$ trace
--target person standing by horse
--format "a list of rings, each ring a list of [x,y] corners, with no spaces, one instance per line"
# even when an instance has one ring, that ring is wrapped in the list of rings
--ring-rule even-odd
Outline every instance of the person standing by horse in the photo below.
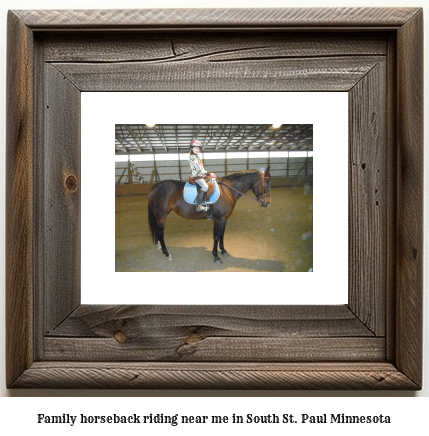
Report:
[[[197,212],[206,212],[208,209],[207,205],[206,207],[201,204],[205,201],[208,188],[207,184],[204,179],[209,173],[205,170],[202,162],[198,155],[198,153],[202,151],[202,145],[200,141],[196,139],[193,139],[190,144],[190,148],[191,148],[189,157],[188,164],[191,170],[191,175],[192,179],[196,182],[197,186],[196,209]],[[216,175],[210,172],[209,177],[216,178]]]

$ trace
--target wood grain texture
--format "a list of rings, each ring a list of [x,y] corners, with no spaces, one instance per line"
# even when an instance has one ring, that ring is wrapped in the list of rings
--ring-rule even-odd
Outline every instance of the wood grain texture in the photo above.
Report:
[[[350,338],[344,337],[336,338],[314,337],[281,338],[265,337],[255,338],[246,336],[228,337],[218,335],[202,338],[196,333],[180,336],[180,330],[172,328],[170,336],[164,337],[154,330],[147,332],[146,336],[135,339],[126,337],[122,331],[117,331],[111,339],[61,338],[46,338],[44,360],[53,361],[81,361],[85,362],[110,361],[120,361],[126,355],[129,362],[207,362],[319,362],[323,361],[336,362],[352,361],[359,362],[383,362],[385,358],[385,342],[383,338]]]
[[[45,67],[44,126],[44,144],[45,152],[42,165],[44,176],[43,183],[44,199],[43,208],[44,223],[43,234],[37,236],[41,239],[39,256],[43,257],[45,262],[44,281],[45,308],[44,321],[45,331],[49,331],[64,320],[80,303],[80,223],[80,112],[74,109],[80,106],[80,91],[52,66],[47,63]]]
[[[122,306],[82,305],[77,309],[60,325],[48,333],[49,336],[73,337],[112,338],[117,331],[122,331],[130,339],[138,340],[138,338],[151,335],[156,331],[165,336],[176,330],[185,337],[196,333],[202,338],[212,335],[242,337],[295,337],[299,336],[318,337],[324,336],[331,337],[365,337],[374,335],[354,314],[346,305],[328,306],[222,306],[184,306],[156,305],[146,306],[142,305]]]
[[[45,341],[45,360],[65,360],[98,361],[102,358],[114,361],[120,359],[125,350],[129,361],[225,361],[341,361],[350,359],[365,361],[383,361],[385,354],[385,338],[376,338],[346,306],[150,306],[100,306],[81,306],[68,317],[66,321],[50,332]]]
[[[316,39],[314,33],[286,34],[279,32],[262,32],[244,31],[239,33],[210,33],[202,32],[187,34],[182,32],[155,34],[140,34],[130,33],[112,34],[101,32],[88,36],[77,33],[62,38],[58,36],[52,38],[49,33],[44,35],[44,55],[46,62],[55,62],[59,59],[68,63],[109,63],[132,62],[151,63],[193,61],[229,61],[265,59],[266,60],[292,58],[315,58],[349,56],[366,56],[387,55],[386,37],[375,34],[363,35],[357,40],[353,34],[343,32],[339,38],[329,34],[318,34]],[[106,54],[106,39],[110,48]]]
[[[161,36],[147,35],[133,36],[128,39],[103,34],[89,40],[76,35],[70,40],[56,45],[47,37],[46,60],[51,62],[82,91],[99,91],[102,85],[104,90],[115,91],[163,91],[167,90],[186,91],[208,90],[239,91],[254,89],[269,91],[279,91],[348,90],[371,70],[377,60],[381,61],[386,52],[386,40],[377,36],[365,37],[357,43],[348,33],[334,39],[331,35],[308,35],[292,36],[280,34],[270,34],[262,35],[251,33],[244,36],[235,34],[208,35],[204,33],[188,35],[168,33]],[[101,56],[101,41],[109,41],[109,57]],[[65,58],[69,59],[67,63],[57,61]]]
[[[33,350],[33,196],[34,189],[33,180],[33,92],[32,37],[30,31],[12,14],[8,14],[7,77],[7,93],[8,109],[6,113],[7,130],[6,135],[6,202],[7,206],[6,217],[6,338],[6,355],[7,363],[6,380],[9,384],[31,365]]]
[[[112,92],[139,91],[244,91],[251,89],[270,92],[275,91],[348,91],[370,71],[381,59],[374,57],[323,58],[319,59],[293,58],[286,60],[272,59],[268,61],[263,59],[256,59],[240,62],[239,56],[236,62],[213,61],[209,62],[180,62],[146,63],[142,62],[105,64],[90,63],[54,63],[55,67],[65,75],[76,87],[87,92],[108,91]]]
[[[423,151],[423,96],[422,92],[423,82],[423,12],[421,11],[398,31],[398,67],[397,72],[398,82],[402,84],[397,96],[397,146],[398,170],[397,237],[396,290],[397,316],[396,320],[398,328],[396,339],[398,367],[417,383],[422,384],[422,353],[423,269],[423,173],[424,158]]]
[[[361,28],[372,27],[385,28],[401,26],[416,14],[417,8],[340,8],[316,8],[236,9],[232,8],[224,9],[150,9],[128,10],[48,10],[14,11],[21,20],[29,27],[33,29],[107,29],[160,29],[177,28],[183,29],[222,27],[233,28],[260,27],[299,28],[317,28],[332,27]]]
[[[389,174],[386,137],[387,124],[385,106],[387,92],[384,78],[386,74],[386,64],[384,61],[377,64],[349,93],[349,241],[349,290],[349,306],[362,322],[377,335],[385,336],[386,279],[387,273],[386,257],[387,243],[387,215],[392,199],[388,198],[386,184]]]
[[[17,11],[9,14],[7,177],[8,211],[7,323],[8,387],[302,389],[417,389],[421,388],[422,260],[422,60],[422,10],[414,8],[342,8],[298,9],[200,10],[78,11]],[[79,306],[79,141],[80,91],[119,91],[164,90],[282,90],[349,91],[351,138],[350,145],[351,277],[348,306],[310,307],[239,307]],[[34,140],[43,150],[32,151]],[[35,177],[33,167],[44,173]],[[54,262],[53,270],[47,271],[50,260]]]
[[[392,34],[388,39],[387,68],[386,82],[387,96],[386,106],[391,109],[386,114],[387,130],[386,128],[387,146],[387,155],[386,164],[391,170],[387,172],[386,185],[386,197],[391,200],[387,203],[386,213],[387,217],[385,229],[387,237],[386,256],[386,290],[385,294],[386,302],[386,337],[386,359],[389,361],[395,361],[396,346],[396,332],[397,328],[396,319],[396,263],[397,201],[397,137],[396,133],[397,125],[397,76],[396,72],[397,66],[397,46],[396,35]]]
[[[389,363],[320,363],[276,364],[251,363],[199,364],[186,363],[173,365],[169,363],[130,363],[126,364],[109,362],[97,363],[66,363],[44,362],[36,363],[15,383],[14,387],[49,388],[68,388],[119,389],[241,389],[249,390],[264,389],[282,389],[319,390],[326,389],[351,390],[367,389],[372,390],[407,389],[416,389],[416,385]]]

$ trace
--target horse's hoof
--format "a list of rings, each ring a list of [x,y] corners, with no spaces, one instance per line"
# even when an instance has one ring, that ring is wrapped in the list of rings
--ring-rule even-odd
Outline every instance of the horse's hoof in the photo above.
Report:
[[[215,264],[219,265],[223,264],[222,263],[221,259],[217,258],[219,259],[215,259],[214,262]]]
[[[170,261],[174,260],[173,259],[172,255],[170,253],[169,256],[166,258]]]
[[[230,254],[226,251],[225,251],[221,253],[223,256],[228,257],[229,255]]]
[[[162,250],[161,244],[159,242],[157,245],[157,250],[160,251]]]

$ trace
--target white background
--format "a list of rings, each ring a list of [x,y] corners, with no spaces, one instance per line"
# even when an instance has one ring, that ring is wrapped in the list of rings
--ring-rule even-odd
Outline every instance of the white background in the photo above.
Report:
[[[348,303],[348,183],[348,92],[319,93],[240,93],[239,98],[229,93],[156,93],[82,93],[82,304],[342,304]],[[122,124],[147,123],[149,119],[158,124],[267,124],[275,123],[292,124],[313,124],[314,171],[313,200],[314,226],[313,230],[314,272],[251,272],[229,272],[226,276],[219,272],[189,273],[168,273],[168,279],[161,280],[161,273],[115,272],[115,220],[114,185],[106,174],[106,189],[98,190],[95,197],[92,192],[94,164],[99,168],[114,168],[114,123]],[[183,102],[191,99],[205,103],[195,114],[182,110]],[[203,292],[195,286],[190,286],[198,276],[202,282],[216,284],[216,292]],[[147,211],[142,209],[140,222],[136,222],[135,226],[147,226]],[[162,253],[151,247],[160,262],[168,262]],[[208,248],[212,246],[213,240],[204,241]],[[227,243],[228,226],[224,237]],[[224,103],[234,100],[234,104]],[[123,286],[127,283],[134,286]]]
[[[96,399],[82,398],[76,399],[71,406],[72,411],[91,413],[103,408],[107,413],[126,410],[131,414],[136,407],[145,412],[164,407],[166,412],[172,412],[176,404],[182,414],[192,410],[200,414],[203,410],[210,409],[212,413],[227,411],[231,413],[238,407],[275,413],[295,407],[304,413],[307,404],[317,413],[322,413],[326,408],[329,413],[344,409],[364,413],[369,409],[374,412],[387,410],[398,419],[392,427],[366,426],[348,426],[347,431],[354,435],[369,434],[382,434],[386,431],[420,431],[427,426],[426,420],[429,389],[426,380],[422,392],[342,392],[246,391],[117,391],[30,390],[10,391],[6,390],[4,380],[4,322],[0,326],[1,330],[0,343],[0,395],[22,397],[125,396],[131,398],[113,399]],[[6,14],[7,9],[50,9],[121,8],[164,7],[242,7],[353,6],[357,7],[368,6],[424,6],[427,1],[367,0],[349,0],[321,2],[316,1],[268,0],[159,0],[132,0],[110,1],[77,0],[60,2],[56,0],[20,0],[6,1],[1,2],[1,39],[0,52],[2,67],[0,71],[1,84],[0,95],[2,106],[6,111],[5,100]],[[4,429],[10,424],[9,432],[25,430],[32,434],[59,434],[59,427],[38,429],[34,423],[34,413],[67,412],[68,398],[44,398],[40,399],[24,398],[0,398],[0,429],[4,434]],[[425,376],[428,377],[428,336],[427,284],[425,287]],[[319,426],[304,428],[303,434],[314,434],[315,429],[318,433],[332,435],[334,431],[332,427]],[[125,430],[117,427],[103,428],[97,427],[88,429],[84,434],[100,430],[107,434]],[[4,320],[4,286],[1,291],[0,319]],[[4,284],[4,249],[0,253],[2,265],[0,281]],[[4,202],[1,202],[0,226],[4,230]],[[0,117],[1,138],[5,134],[4,117]],[[4,174],[4,159],[3,154],[0,158],[0,174]],[[425,36],[425,59],[429,59],[427,35]],[[172,398],[144,398],[148,397],[168,397],[171,396],[184,396],[180,400]],[[288,398],[288,397],[320,396],[325,398]],[[344,435],[345,428],[341,426],[335,429]],[[4,246],[4,231],[0,235],[2,248]],[[281,427],[281,434],[287,434],[288,428]],[[266,427],[255,427],[259,431],[267,431]],[[1,180],[1,192],[4,193],[4,180]],[[415,400],[403,397],[427,397]],[[62,433],[69,433],[68,429],[60,427]],[[219,428],[209,428],[213,432],[219,433]],[[205,397],[231,397],[229,398],[194,398]],[[194,431],[201,433],[201,429],[194,427]],[[250,397],[237,399],[233,396]],[[144,433],[139,427],[139,435]],[[342,396],[355,398],[336,398]],[[425,90],[425,102],[428,96]],[[268,426],[270,432],[275,431]],[[393,398],[378,398],[380,396]]]

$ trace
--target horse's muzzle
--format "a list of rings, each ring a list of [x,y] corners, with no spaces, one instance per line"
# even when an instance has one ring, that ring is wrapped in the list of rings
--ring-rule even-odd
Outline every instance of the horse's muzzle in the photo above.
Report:
[[[258,199],[259,204],[263,207],[268,207],[270,206],[270,202],[266,203],[264,200],[260,199],[259,201]]]

